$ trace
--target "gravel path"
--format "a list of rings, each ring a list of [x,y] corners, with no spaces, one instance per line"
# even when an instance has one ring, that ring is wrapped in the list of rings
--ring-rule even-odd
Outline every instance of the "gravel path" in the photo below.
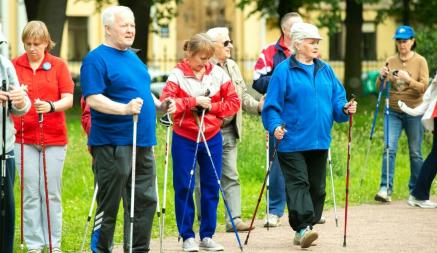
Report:
[[[334,210],[329,210],[324,212],[327,222],[314,228],[320,235],[316,245],[304,250],[312,252],[327,252],[331,253],[342,252],[437,252],[437,209],[423,209],[410,207],[405,201],[396,201],[389,204],[369,204],[349,207],[347,238],[347,247],[343,247],[344,219],[344,209],[340,207],[337,211],[338,215],[339,227],[335,227]],[[292,244],[294,233],[289,226],[286,217],[282,217],[282,226],[276,228],[272,228],[268,231],[260,226],[262,221],[256,221],[256,229],[251,233],[248,245],[244,245],[244,252],[258,253],[265,252],[279,253],[298,252],[303,250]],[[225,252],[232,253],[240,252],[233,233],[216,233],[214,239],[225,246]],[[164,241],[164,252],[182,252],[180,243],[178,244],[176,237],[167,237]],[[159,239],[153,239],[150,252],[159,252]],[[244,243],[247,233],[240,233],[241,242]],[[219,226],[217,231],[224,231],[224,226]],[[122,252],[121,248],[117,247],[114,252]],[[437,195],[431,198],[437,202]]]

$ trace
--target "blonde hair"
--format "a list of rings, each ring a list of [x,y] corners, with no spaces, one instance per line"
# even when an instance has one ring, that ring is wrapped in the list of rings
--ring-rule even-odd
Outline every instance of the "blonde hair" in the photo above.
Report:
[[[214,44],[212,40],[207,34],[203,33],[198,33],[191,37],[190,40],[185,41],[183,48],[184,51],[188,53],[195,54],[199,52],[206,52],[210,58],[214,53]]]
[[[27,23],[23,30],[22,35],[22,42],[24,43],[29,39],[31,39],[40,40],[47,43],[48,45],[45,51],[49,51],[57,44],[53,41],[52,41],[51,37],[47,28],[47,27],[44,22],[38,20],[34,20]]]

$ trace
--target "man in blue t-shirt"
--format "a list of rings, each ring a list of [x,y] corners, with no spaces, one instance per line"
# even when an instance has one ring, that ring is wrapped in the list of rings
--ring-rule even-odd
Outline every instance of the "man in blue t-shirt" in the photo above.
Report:
[[[132,247],[133,252],[149,252],[149,246],[154,213],[156,209],[156,195],[155,184],[156,174],[152,148],[156,143],[155,129],[156,115],[155,107],[150,88],[150,78],[147,68],[130,48],[133,43],[135,35],[135,28],[134,15],[128,7],[120,6],[112,6],[103,11],[103,24],[105,28],[105,43],[93,50],[84,58],[81,70],[81,84],[83,95],[91,109],[91,126],[88,143],[91,148],[94,161],[93,167],[98,188],[97,201],[98,205],[96,213],[91,242],[91,251],[96,252],[112,252],[113,238],[119,203],[123,196],[124,214],[124,251],[129,251],[130,229],[131,180],[133,133],[133,114],[138,116],[136,160],[134,219]],[[162,103],[161,109],[167,110],[167,103]]]

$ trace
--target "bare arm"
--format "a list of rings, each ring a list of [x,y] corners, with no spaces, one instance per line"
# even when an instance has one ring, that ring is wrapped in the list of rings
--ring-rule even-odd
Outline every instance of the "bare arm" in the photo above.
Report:
[[[126,115],[137,114],[140,112],[142,104],[143,104],[143,100],[138,98],[132,100],[127,104],[116,102],[101,94],[97,94],[95,95],[91,95],[86,98],[86,103],[93,109],[102,113],[108,114],[121,115]]]

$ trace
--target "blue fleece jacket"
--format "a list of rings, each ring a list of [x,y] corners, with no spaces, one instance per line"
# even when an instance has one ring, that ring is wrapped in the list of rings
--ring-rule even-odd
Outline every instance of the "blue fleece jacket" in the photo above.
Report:
[[[262,120],[265,128],[271,133],[279,126],[284,124],[287,131],[279,145],[278,150],[281,152],[294,152],[310,150],[324,150],[329,148],[331,140],[331,131],[334,119],[337,122],[346,122],[350,117],[343,112],[343,108],[347,101],[345,95],[345,89],[335,75],[332,68],[326,63],[317,59],[314,60],[314,73],[312,77],[296,60],[294,55],[276,67],[270,80],[262,113]]]

